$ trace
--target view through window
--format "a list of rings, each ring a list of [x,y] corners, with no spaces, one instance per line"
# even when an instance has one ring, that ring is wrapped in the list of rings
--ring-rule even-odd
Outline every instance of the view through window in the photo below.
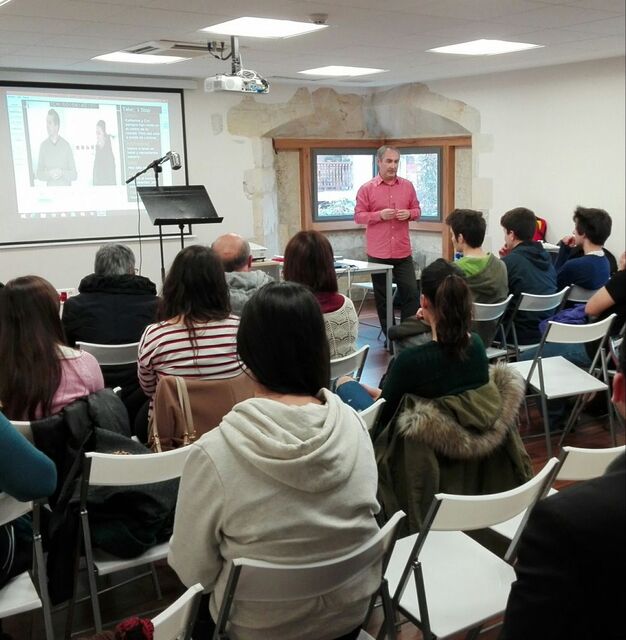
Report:
[[[312,208],[314,221],[321,222],[353,219],[357,191],[362,184],[371,179],[377,174],[376,149],[338,149],[314,149],[312,153]],[[398,175],[409,180],[414,184],[422,211],[421,219],[425,221],[441,221],[441,172],[442,155],[440,147],[425,147],[423,148],[403,148],[399,168]]]

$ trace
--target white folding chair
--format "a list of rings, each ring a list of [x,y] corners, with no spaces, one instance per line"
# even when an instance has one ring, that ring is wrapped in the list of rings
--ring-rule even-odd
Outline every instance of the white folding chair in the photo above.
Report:
[[[125,487],[156,483],[180,477],[190,448],[182,447],[168,452],[133,455],[121,455],[90,452],[85,454],[85,459],[81,486],[80,507],[80,522],[83,537],[90,596],[96,630],[101,632],[102,624],[98,595],[147,575],[152,575],[158,598],[162,597],[153,562],[167,558],[170,543],[159,544],[137,557],[128,559],[119,558],[92,547],[87,505],[88,489],[94,486]],[[96,578],[150,564],[150,572],[137,576],[111,587],[98,591]],[[74,597],[68,618],[70,625],[73,611]],[[75,568],[76,574],[78,569],[78,561]]]
[[[357,316],[360,316],[361,311],[368,294],[371,293],[373,294],[373,282],[352,282],[351,285],[352,286],[363,290],[363,295],[360,302],[357,312]],[[397,284],[392,282],[392,294],[394,298],[397,290]]]
[[[131,364],[137,362],[139,342],[113,345],[108,345],[84,342],[77,341],[76,345],[81,350],[91,353],[96,359],[101,366],[105,366]]]
[[[48,596],[46,570],[40,528],[40,503],[20,502],[5,493],[0,493],[0,527],[32,511],[33,549],[34,570],[36,575],[39,594],[29,573],[25,572],[11,579],[0,591],[0,619],[41,608],[43,612],[45,635],[47,640],[54,640],[54,635],[51,616],[51,608]]]
[[[562,290],[554,294],[542,295],[526,293],[521,294],[509,319],[507,325],[506,330],[507,336],[510,330],[513,337],[513,346],[517,355],[524,351],[537,347],[539,343],[524,345],[519,345],[515,323],[516,318],[519,312],[530,313],[537,313],[549,311],[557,311],[563,304],[569,291],[569,287],[564,287]]]
[[[485,621],[502,613],[506,607],[511,584],[515,578],[512,563],[518,540],[512,541],[504,560],[495,555],[463,532],[485,528],[510,518],[532,505],[539,497],[550,482],[558,461],[553,457],[534,478],[517,488],[501,493],[477,496],[439,494],[435,496],[420,533],[397,540],[386,573],[394,606],[422,630],[424,640],[447,637],[462,632],[469,632],[467,637],[476,637]]]
[[[569,292],[567,296],[567,301],[574,303],[585,303],[598,291],[593,289],[587,289],[574,284],[572,284]]]
[[[509,363],[508,366],[517,370],[526,380],[526,384],[536,392],[530,395],[540,395],[546,442],[547,454],[551,455],[551,436],[547,404],[548,400],[573,396],[578,397],[561,438],[562,442],[577,419],[582,408],[585,394],[605,391],[609,405],[609,424],[614,446],[616,444],[613,413],[610,407],[610,394],[608,380],[606,373],[606,357],[603,345],[615,314],[610,316],[600,322],[583,325],[571,325],[550,321],[539,345],[535,357],[532,361]],[[550,343],[568,344],[593,342],[599,340],[600,342],[588,372],[560,356],[542,358],[543,345]],[[596,364],[600,358],[602,362],[602,380],[594,375]]]
[[[191,640],[191,635],[198,610],[203,590],[202,585],[198,583],[192,586],[181,596],[161,613],[152,619],[154,629],[153,640]]]
[[[568,446],[563,447],[559,459],[559,464],[553,481],[582,481],[601,476],[613,460],[626,451],[626,445],[616,447],[597,449],[579,448]],[[526,511],[511,519],[490,527],[495,531],[506,538],[512,540],[525,524],[527,519]],[[546,495],[552,495],[559,492],[552,487],[547,490]]]
[[[485,345],[488,360],[493,360],[504,356],[508,359],[508,350],[506,347],[506,339],[502,320],[513,295],[511,293],[506,299],[498,303],[489,304],[473,302],[473,309],[472,318],[474,322],[497,322],[494,335],[500,334],[500,341],[501,349],[490,345]]]
[[[240,601],[249,601],[273,603],[286,603],[304,599],[315,598],[333,592],[373,567],[380,563],[384,572],[387,559],[395,538],[398,526],[405,514],[400,511],[393,515],[383,528],[376,533],[370,540],[351,552],[335,559],[308,564],[292,565],[278,564],[242,558],[233,560],[216,624],[213,640],[227,640],[229,636],[226,628],[233,603]],[[388,639],[396,639],[395,624],[386,580],[383,576],[379,587],[373,595],[368,612],[367,619],[377,596],[381,596],[385,615],[384,628]],[[323,630],[328,636],[328,629]]]
[[[387,401],[383,398],[380,398],[369,407],[359,412],[359,414],[365,423],[369,432],[371,432],[373,428],[376,423],[381,412],[384,404]]]
[[[336,379],[344,375],[351,375],[355,380],[359,381],[362,374],[369,349],[369,345],[365,345],[361,348],[349,355],[330,360],[330,370],[331,388],[333,388]]]

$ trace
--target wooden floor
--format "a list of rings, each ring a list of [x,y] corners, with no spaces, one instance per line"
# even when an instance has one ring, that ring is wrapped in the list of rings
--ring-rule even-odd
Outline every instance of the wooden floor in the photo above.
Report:
[[[150,578],[144,578],[132,584],[104,595],[101,599],[103,619],[111,621],[109,628],[117,621],[129,616],[138,614],[148,617],[152,617],[179,596],[185,590],[173,571],[163,561],[158,568],[163,595],[162,600],[157,600]],[[365,305],[361,318],[359,345],[369,344],[370,348],[362,381],[376,386],[387,367],[390,357],[383,347],[383,340],[378,338],[379,327],[372,305]],[[581,423],[567,439],[567,444],[583,447],[600,448],[612,445],[605,418],[591,418],[583,416]],[[520,429],[535,469],[541,468],[547,459],[546,446],[539,414],[531,405],[529,425],[523,416]],[[11,634],[16,640],[43,640],[44,636],[41,615],[37,612],[19,615],[3,621],[4,631]],[[80,630],[73,637],[82,638],[94,633],[88,604],[84,603],[77,608],[75,630]],[[410,623],[404,623],[399,630],[398,640],[421,640],[422,636],[418,629]],[[65,621],[65,609],[59,609],[52,614],[57,639],[63,637]],[[495,640],[499,635],[498,620],[494,620],[495,627],[480,634],[482,640]],[[368,630],[375,635],[378,629],[377,619],[375,616]],[[624,430],[618,429],[618,444],[625,444]],[[558,437],[554,436],[553,447],[557,445]],[[464,636],[459,635],[458,640]]]

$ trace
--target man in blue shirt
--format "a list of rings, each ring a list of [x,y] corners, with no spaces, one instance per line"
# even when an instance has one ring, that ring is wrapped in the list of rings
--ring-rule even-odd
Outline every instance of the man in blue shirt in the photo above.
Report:
[[[608,213],[602,209],[586,208],[578,206],[575,211],[573,217],[575,224],[573,234],[564,237],[561,242],[558,256],[555,265],[557,272],[557,285],[559,289],[573,284],[586,289],[596,290],[604,286],[610,277],[610,265],[602,247],[610,235],[612,226],[612,220]],[[575,258],[572,254],[575,248],[582,250],[583,255]]]

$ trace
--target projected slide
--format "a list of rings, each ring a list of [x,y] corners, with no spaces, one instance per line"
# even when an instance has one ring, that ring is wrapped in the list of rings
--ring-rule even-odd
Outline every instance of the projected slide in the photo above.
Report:
[[[135,235],[137,225],[137,202],[135,186],[153,186],[156,180],[152,170],[139,177],[135,183],[125,184],[125,180],[171,150],[184,153],[181,93],[71,89],[31,89],[27,87],[0,87],[0,152],[3,156],[3,166],[12,169],[0,177],[0,188],[14,196],[8,200],[13,206],[0,214],[1,243]],[[158,179],[161,185],[185,184],[185,171],[173,172],[166,162]]]

